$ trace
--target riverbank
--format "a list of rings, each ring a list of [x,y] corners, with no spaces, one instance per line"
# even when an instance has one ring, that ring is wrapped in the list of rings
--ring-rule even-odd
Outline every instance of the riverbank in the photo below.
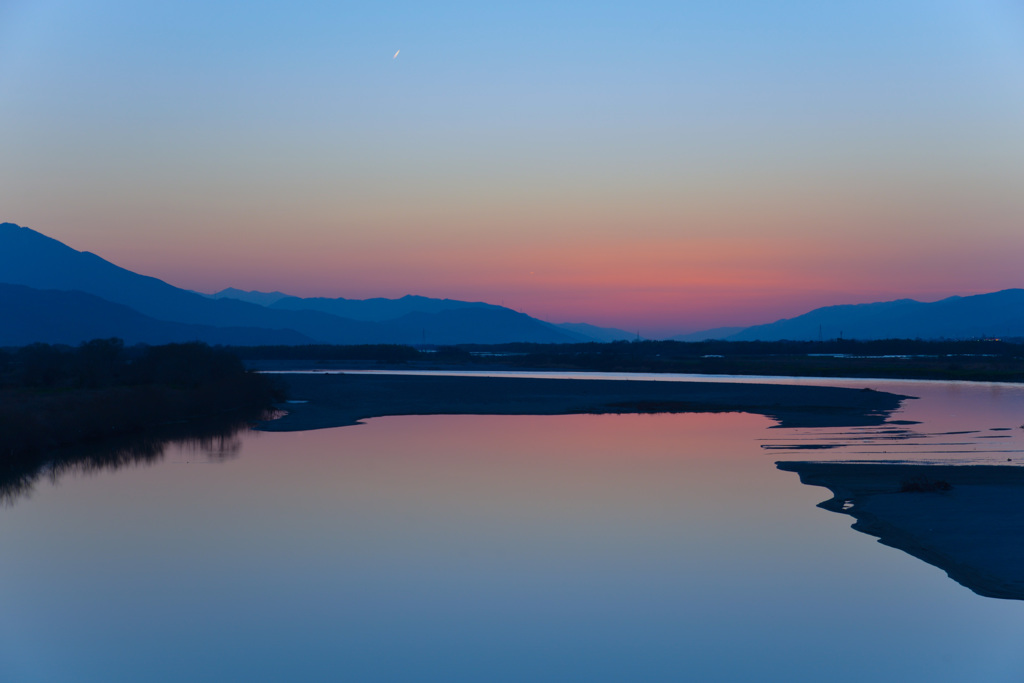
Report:
[[[648,341],[578,344],[539,344],[467,345],[421,349],[385,345],[353,347],[247,347],[234,350],[252,369],[313,369],[494,370],[559,372],[568,371],[847,378],[918,379],[962,381],[1024,382],[1024,344],[993,340],[953,341],[891,340],[863,341],[837,340],[820,342],[707,342]]]
[[[49,450],[144,432],[170,424],[208,420],[222,415],[257,417],[271,408],[271,395],[257,376],[251,375],[232,383],[226,382],[194,388],[188,388],[154,385],[109,387],[100,389],[24,390],[0,390],[0,464],[23,457],[35,457]]]
[[[444,414],[539,415],[602,413],[744,412],[766,415],[785,427],[879,425],[907,397],[885,392],[844,388],[763,384],[553,379],[541,378],[354,374],[317,374],[278,374],[291,402],[282,406],[289,413],[278,419],[259,423],[259,429],[267,431],[296,431],[353,425],[372,417]]]
[[[1024,512],[1020,506],[1024,496],[1024,466],[876,464],[833,462],[777,462],[778,469],[798,473],[801,483],[828,488],[834,496],[818,505],[824,509],[852,516],[856,521],[851,528],[878,538],[880,543],[901,550],[946,572],[949,577],[978,594],[988,597],[1024,600]]]
[[[10,355],[0,373],[0,473],[45,462],[51,450],[121,436],[137,434],[172,423],[197,421],[225,415],[253,419],[261,416],[279,397],[271,377],[247,371],[239,359],[229,352],[196,343],[126,349],[119,340],[93,340],[74,349],[40,344],[25,347]]]

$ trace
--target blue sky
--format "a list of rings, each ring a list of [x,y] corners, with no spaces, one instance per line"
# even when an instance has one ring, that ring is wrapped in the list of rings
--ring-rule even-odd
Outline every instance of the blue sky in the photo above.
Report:
[[[424,295],[502,301],[540,317],[666,331],[762,322],[818,305],[910,296],[925,299],[1018,286],[1024,209],[1016,181],[1024,170],[1024,15],[1016,4],[991,0],[911,2],[446,3],[205,3],[35,2],[0,4],[0,201],[3,217],[183,287],[209,291],[227,286],[345,297]]]

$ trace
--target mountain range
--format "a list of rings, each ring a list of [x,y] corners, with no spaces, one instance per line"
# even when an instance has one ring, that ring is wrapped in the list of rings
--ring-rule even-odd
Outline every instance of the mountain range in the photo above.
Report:
[[[843,338],[864,340],[881,339],[960,339],[1024,337],[1024,289],[1009,289],[996,292],[969,296],[955,296],[932,302],[922,302],[910,299],[873,303],[822,307],[796,317],[747,328],[723,338],[732,341],[810,340]]]
[[[48,343],[74,345],[89,339],[117,337],[133,343],[159,344],[200,340],[213,344],[238,345],[283,345],[312,344],[315,340],[290,330],[272,330],[249,327],[220,327],[162,321],[142,314],[127,306],[110,302],[94,295],[79,291],[40,290],[18,285],[0,283],[0,346],[20,346],[41,341]]]
[[[117,336],[129,343],[153,343],[191,339],[224,344],[364,344],[385,343],[446,345],[460,343],[494,344],[512,342],[569,343],[633,337],[630,333],[597,327],[592,335],[572,326],[561,327],[497,305],[413,296],[392,300],[378,299],[359,300],[292,297],[278,292],[269,294],[228,289],[211,296],[178,288],[161,280],[124,269],[89,252],[80,252],[36,231],[10,223],[0,225],[0,283],[7,285],[0,294],[0,345],[17,345],[33,341],[70,344],[92,338]]]
[[[0,345],[15,346],[33,342],[75,344],[92,338],[119,337],[130,343],[162,343],[193,340],[232,345],[295,344],[376,344],[381,343],[443,345],[465,343],[494,344],[514,342],[555,343],[602,342],[637,339],[636,333],[579,323],[552,324],[494,304],[412,296],[390,299],[301,298],[281,292],[255,292],[229,288],[211,295],[188,291],[120,267],[90,252],[81,252],[28,228],[5,222],[0,225]],[[1024,337],[1024,289],[1011,289],[992,293],[950,298],[928,303],[907,299],[884,302],[823,307],[793,318],[745,328],[717,328],[673,338],[684,342],[720,338],[728,341],[847,339]]]

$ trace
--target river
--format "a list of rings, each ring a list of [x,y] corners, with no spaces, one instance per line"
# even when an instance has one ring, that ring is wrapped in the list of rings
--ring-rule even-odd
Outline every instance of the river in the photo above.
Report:
[[[387,417],[353,427],[286,433],[244,431],[226,439],[167,444],[161,456],[53,473],[0,507],[0,680],[9,681],[628,681],[906,681],[1018,681],[1024,678],[1024,601],[980,596],[932,565],[850,529],[851,517],[815,507],[832,494],[776,467],[776,461],[855,460],[1015,466],[1024,462],[1024,386],[998,384],[761,378],[765,380],[866,387],[915,396],[884,426],[840,429],[779,429],[765,416],[741,414]]]

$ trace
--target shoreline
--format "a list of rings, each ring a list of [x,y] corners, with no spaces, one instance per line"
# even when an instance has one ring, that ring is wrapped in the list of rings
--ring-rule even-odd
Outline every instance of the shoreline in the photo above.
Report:
[[[836,382],[864,383],[875,382],[883,383],[936,384],[962,383],[972,385],[984,385],[1020,387],[1024,382],[997,380],[970,380],[947,378],[930,378],[855,376],[779,375],[724,374],[669,372],[536,369],[510,368],[506,366],[482,367],[448,366],[444,365],[430,366],[372,365],[356,366],[347,364],[343,366],[299,363],[274,365],[261,363],[248,363],[247,368],[263,375],[273,376],[305,374],[366,374],[411,376],[424,375],[529,378],[545,379],[630,381],[764,384],[819,382],[830,384]],[[912,395],[905,398],[918,398]]]
[[[762,377],[766,379],[785,378],[818,380],[891,381],[985,382],[1018,385],[1024,383],[1022,373],[985,371],[966,372],[951,366],[921,368],[912,362],[905,362],[899,359],[890,359],[867,365],[859,358],[837,359],[803,358],[796,362],[787,358],[734,359],[726,364],[709,362],[696,364],[672,366],[619,362],[610,366],[585,363],[536,364],[511,362],[507,359],[475,357],[470,361],[423,359],[401,361],[342,359],[245,359],[246,368],[260,371],[283,372],[298,370],[315,371],[414,371],[569,373],[612,373],[670,375],[674,374],[713,377]],[[835,361],[826,365],[821,360]]]
[[[385,362],[373,360],[256,360],[245,360],[246,368],[266,375],[287,375],[297,373],[371,373],[408,375],[438,373],[468,374],[473,373],[495,373],[501,375],[641,375],[662,378],[657,381],[682,381],[667,379],[674,377],[693,377],[710,382],[752,380],[769,384],[779,380],[798,380],[832,382],[963,382],[970,384],[996,384],[1021,387],[1024,381],[1001,378],[967,378],[938,373],[932,376],[924,377],[901,373],[873,375],[841,374],[829,375],[807,374],[704,372],[634,370],[599,370],[583,368],[534,368],[476,362],[472,364],[455,364],[429,361]]]
[[[780,427],[822,427],[878,425],[908,397],[868,389],[772,384],[705,382],[670,382],[647,380],[568,379],[426,375],[326,374],[276,374],[285,385],[290,400],[304,402],[280,405],[289,414],[274,420],[260,422],[255,428],[265,431],[301,431],[353,425],[374,417],[441,414],[534,415],[630,413],[741,412],[761,414],[778,421]]]
[[[1019,504],[1024,496],[1024,467],[1017,465],[922,465],[903,463],[876,463],[782,461],[775,463],[779,470],[796,473],[804,485],[825,487],[833,496],[818,504],[819,508],[853,517],[852,529],[877,538],[879,543],[900,550],[945,572],[950,578],[979,595],[992,598],[1024,600],[1024,517]],[[946,483],[950,488],[926,492],[906,491],[905,484],[913,481]]]

